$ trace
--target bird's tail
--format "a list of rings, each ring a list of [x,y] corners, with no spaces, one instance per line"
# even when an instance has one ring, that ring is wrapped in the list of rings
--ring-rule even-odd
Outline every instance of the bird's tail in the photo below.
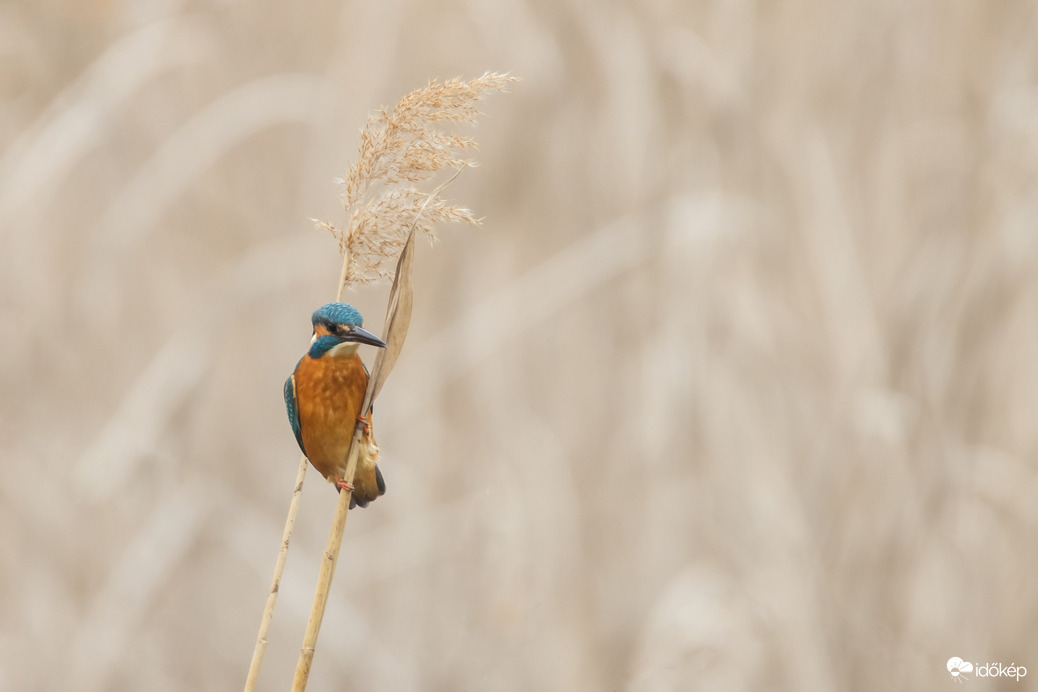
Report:
[[[385,494],[386,490],[386,484],[377,463],[374,467],[375,478],[377,489],[377,496],[363,499],[358,499],[356,491],[352,497],[351,495],[350,510],[358,506],[365,509],[371,501],[377,497]]]

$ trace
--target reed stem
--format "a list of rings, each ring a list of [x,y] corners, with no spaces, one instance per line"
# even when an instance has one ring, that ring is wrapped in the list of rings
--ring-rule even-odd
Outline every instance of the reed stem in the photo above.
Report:
[[[275,567],[271,585],[262,618],[245,686],[243,692],[254,692],[268,641],[267,637],[272,619],[280,587],[280,583],[286,562],[290,541],[299,507],[302,489],[308,464],[307,458],[304,454],[301,458],[282,538],[281,545]]]

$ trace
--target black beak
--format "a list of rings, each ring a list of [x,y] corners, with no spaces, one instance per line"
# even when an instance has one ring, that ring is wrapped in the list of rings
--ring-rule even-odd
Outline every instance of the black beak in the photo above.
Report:
[[[380,348],[385,348],[387,345],[383,340],[372,333],[356,325],[340,336],[343,341],[354,342],[371,345]]]

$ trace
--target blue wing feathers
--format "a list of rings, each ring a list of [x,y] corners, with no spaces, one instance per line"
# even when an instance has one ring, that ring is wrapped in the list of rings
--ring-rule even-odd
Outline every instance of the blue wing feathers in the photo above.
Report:
[[[301,450],[306,454],[303,444],[301,429],[301,425],[296,400],[294,380],[294,373],[286,380],[284,388],[284,395],[287,413],[294,434]]]

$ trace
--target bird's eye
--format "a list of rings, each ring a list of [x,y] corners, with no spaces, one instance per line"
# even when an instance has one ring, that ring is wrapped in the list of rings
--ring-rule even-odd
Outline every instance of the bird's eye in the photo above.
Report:
[[[329,324],[328,327],[329,333],[333,334],[337,334],[339,331],[339,326],[334,324]]]

